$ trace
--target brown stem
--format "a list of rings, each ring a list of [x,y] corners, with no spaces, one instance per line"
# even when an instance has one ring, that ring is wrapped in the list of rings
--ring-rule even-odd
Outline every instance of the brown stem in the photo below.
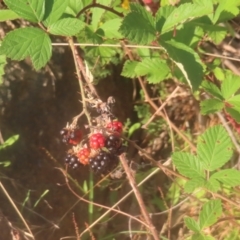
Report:
[[[117,11],[110,7],[94,2],[93,3],[88,5],[82,9],[81,10],[76,16],[77,18],[83,13],[87,10],[91,8],[97,7],[95,8],[101,8],[111,12],[115,14],[120,17],[124,17],[125,16],[121,13]]]
[[[145,220],[149,227],[148,227],[153,236],[155,240],[159,240],[159,237],[155,227],[153,225],[148,212],[145,205],[141,195],[139,191],[131,170],[128,165],[124,154],[123,153],[120,157],[120,160],[122,165],[124,169],[130,184],[132,188],[138,203],[143,216]]]

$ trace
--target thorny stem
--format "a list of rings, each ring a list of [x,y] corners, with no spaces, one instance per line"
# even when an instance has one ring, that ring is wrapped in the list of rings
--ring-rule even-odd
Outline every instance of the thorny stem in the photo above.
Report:
[[[141,195],[139,191],[131,170],[128,165],[125,157],[125,153],[120,156],[120,160],[122,165],[124,169],[130,184],[132,188],[138,203],[143,216],[146,222],[149,226],[149,228],[148,228],[152,234],[155,240],[159,240],[158,234],[155,227],[153,225],[148,212],[145,205]]]
[[[87,10],[91,8],[101,8],[113,13],[120,17],[124,17],[125,16],[121,13],[117,11],[110,7],[94,2],[93,3],[88,5],[81,10],[76,16],[77,19],[82,13],[83,13]]]

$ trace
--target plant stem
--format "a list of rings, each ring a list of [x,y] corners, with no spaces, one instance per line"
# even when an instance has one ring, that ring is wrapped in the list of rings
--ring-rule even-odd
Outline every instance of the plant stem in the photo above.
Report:
[[[121,13],[117,11],[110,7],[94,2],[93,3],[88,5],[82,9],[81,10],[76,16],[77,19],[82,13],[83,13],[87,10],[91,8],[101,8],[113,13],[120,17],[124,17],[125,16]]]
[[[127,163],[125,156],[125,154],[123,154],[120,156],[120,160],[122,165],[124,169],[130,184],[132,188],[138,203],[143,216],[145,220],[149,227],[150,232],[152,233],[153,237],[155,240],[159,240],[159,237],[155,227],[153,225],[148,212],[145,205],[141,195],[137,187],[137,185],[134,178],[132,174],[132,172]]]
[[[8,199],[15,210],[20,218],[27,229],[29,233],[29,237],[30,235],[32,239],[35,239],[33,234],[25,220],[15,204],[10,196],[3,185],[1,181],[0,183],[0,187]]]

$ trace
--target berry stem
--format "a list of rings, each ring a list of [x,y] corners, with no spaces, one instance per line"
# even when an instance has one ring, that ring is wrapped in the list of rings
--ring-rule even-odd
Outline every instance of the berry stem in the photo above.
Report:
[[[82,75],[86,78],[85,79],[87,82],[87,78],[84,70],[79,62],[79,60],[80,58],[76,48],[74,45],[73,39],[69,37],[68,42],[71,49],[74,61],[76,71],[78,80],[80,87],[81,96],[82,98],[83,110],[87,118],[88,122],[88,123],[91,127],[91,118],[89,112],[88,113],[87,108],[86,101],[87,101],[85,95],[81,73],[82,71]],[[95,89],[94,90],[95,92]]]

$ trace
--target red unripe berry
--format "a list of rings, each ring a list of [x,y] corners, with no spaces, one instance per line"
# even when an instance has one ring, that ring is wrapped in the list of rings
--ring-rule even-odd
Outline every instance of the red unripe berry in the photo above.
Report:
[[[80,150],[77,155],[80,163],[84,164],[82,165],[87,165],[88,163],[88,158],[90,154],[90,149],[86,148],[84,148]]]
[[[107,124],[107,128],[112,131],[121,134],[123,130],[123,124],[119,121],[112,121],[114,122],[110,122]]]
[[[91,148],[96,149],[97,149],[101,148],[105,146],[105,138],[103,134],[101,133],[96,133],[92,135],[91,136],[89,142]]]

